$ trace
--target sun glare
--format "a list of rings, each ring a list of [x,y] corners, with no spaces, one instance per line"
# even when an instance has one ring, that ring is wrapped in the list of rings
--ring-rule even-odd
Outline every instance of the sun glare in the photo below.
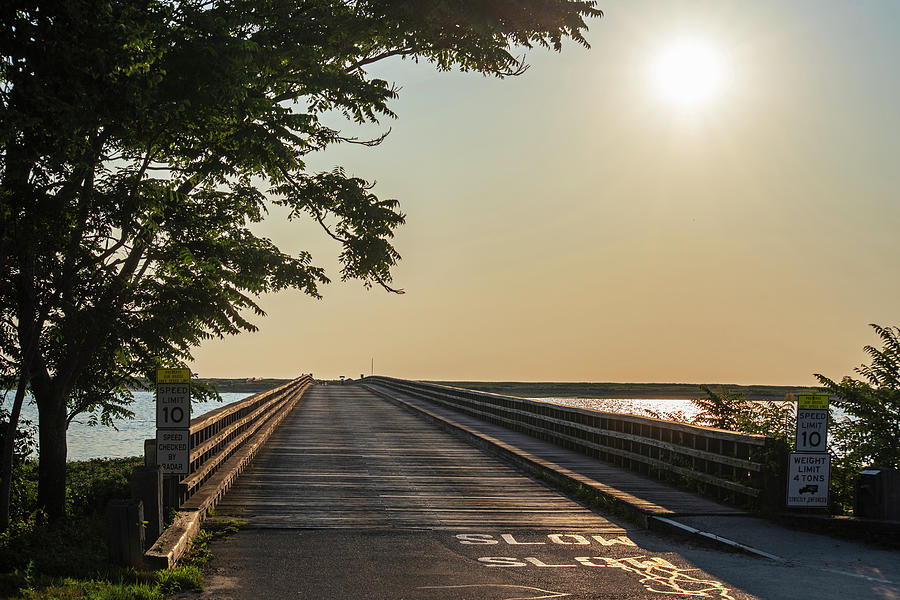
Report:
[[[708,103],[716,98],[722,90],[725,76],[724,66],[721,54],[712,44],[699,40],[681,40],[664,48],[657,57],[653,65],[652,77],[656,87],[665,100],[686,108],[695,108]]]

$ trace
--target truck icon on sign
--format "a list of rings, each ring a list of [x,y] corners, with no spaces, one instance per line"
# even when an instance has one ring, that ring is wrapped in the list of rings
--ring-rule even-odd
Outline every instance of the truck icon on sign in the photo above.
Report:
[[[801,495],[807,493],[812,494],[816,494],[818,491],[819,485],[810,484],[804,486],[800,488],[799,493]]]

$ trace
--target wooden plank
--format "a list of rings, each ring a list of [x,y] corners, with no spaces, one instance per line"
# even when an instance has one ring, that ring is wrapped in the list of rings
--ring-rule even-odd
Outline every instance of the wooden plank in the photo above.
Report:
[[[294,412],[217,506],[217,514],[242,518],[259,527],[470,530],[499,528],[520,529],[576,527],[580,529],[622,534],[623,530],[594,513],[535,482],[459,440],[357,386],[318,386],[309,391],[303,407]]]
[[[209,457],[194,471],[179,483],[191,490],[196,486],[202,483],[207,475],[219,468],[220,464],[239,448],[243,443],[257,432],[272,416],[277,415],[294,399],[299,396],[291,395],[276,403],[262,407],[255,413],[257,421],[236,437],[217,453]],[[238,428],[223,430],[223,437]],[[191,456],[192,461],[200,457],[192,451]],[[261,412],[265,416],[260,416]]]

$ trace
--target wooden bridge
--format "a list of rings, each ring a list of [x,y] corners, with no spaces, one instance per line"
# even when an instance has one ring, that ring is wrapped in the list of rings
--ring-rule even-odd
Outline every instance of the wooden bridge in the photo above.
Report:
[[[617,507],[646,525],[670,516],[738,514],[763,507],[773,476],[764,470],[771,439],[632,416],[599,412],[391,378],[373,377],[343,385],[316,385],[308,375],[279,388],[212,411],[191,422],[191,474],[168,486],[166,497],[180,513],[145,556],[153,565],[169,566],[178,560],[206,514],[215,509],[218,515],[233,516],[261,528],[441,529],[445,530],[553,528],[605,534],[622,533],[623,529],[534,480],[535,476],[581,494],[584,501]]]
[[[165,484],[168,501],[178,508],[176,517],[145,554],[137,543],[137,562],[163,567],[176,563],[207,514],[246,522],[235,536],[212,545],[214,559],[206,566],[204,591],[178,596],[179,600],[249,600],[260,598],[478,600],[542,598],[594,599],[599,598],[793,598],[795,590],[827,600],[849,597],[887,597],[900,590],[892,579],[900,566],[899,557],[780,527],[752,515],[779,505],[783,475],[767,471],[782,450],[767,438],[382,377],[338,385],[318,384],[306,375],[285,386],[223,407],[191,421],[191,474]],[[134,486],[144,508],[158,504],[162,486],[158,468],[147,467],[141,475],[156,476],[156,486]],[[697,549],[695,541],[727,545],[756,557]],[[654,527],[691,534],[689,545],[679,536],[657,536]],[[122,525],[141,532],[143,516],[139,513]]]

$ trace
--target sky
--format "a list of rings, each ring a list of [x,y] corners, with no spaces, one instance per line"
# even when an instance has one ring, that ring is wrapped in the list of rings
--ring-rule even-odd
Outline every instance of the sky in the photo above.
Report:
[[[539,49],[527,52],[528,72],[502,80],[471,73],[438,72],[430,64],[392,59],[369,70],[403,88],[392,107],[399,117],[365,129],[335,122],[348,136],[392,132],[377,149],[345,144],[313,157],[307,165],[316,172],[342,165],[349,174],[373,181],[379,197],[398,199],[407,218],[394,240],[403,259],[393,273],[402,296],[340,280],[337,246],[312,224],[286,221],[276,209],[259,231],[292,254],[307,249],[333,280],[319,301],[291,291],[262,297],[258,332],[207,342],[197,350],[193,370],[203,377],[291,377],[308,371],[320,378],[377,374],[428,380],[654,382],[813,385],[815,372],[838,379],[866,360],[862,347],[879,341],[867,324],[900,325],[900,3],[875,1],[599,1],[605,17],[589,22],[589,50],[569,42],[560,53]]]

